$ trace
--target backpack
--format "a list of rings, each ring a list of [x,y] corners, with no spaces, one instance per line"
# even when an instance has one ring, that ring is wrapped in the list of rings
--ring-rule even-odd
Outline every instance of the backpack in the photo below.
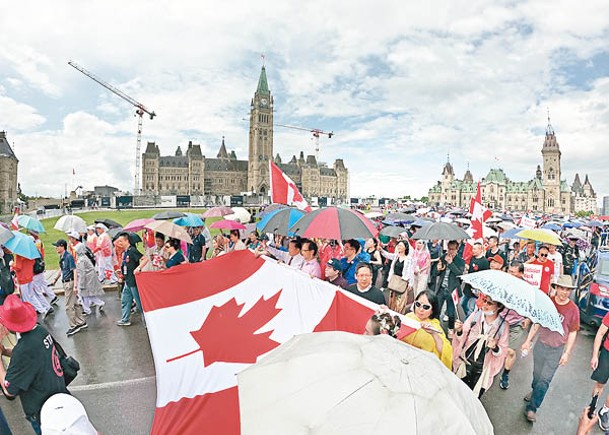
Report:
[[[4,258],[0,258],[0,289],[4,295],[14,294],[15,286],[12,274],[11,273],[9,267],[7,267],[5,263]]]
[[[44,272],[45,270],[45,263],[43,258],[39,257],[34,260],[33,273],[36,275]]]
[[[96,262],[95,255],[89,247],[85,246],[85,254],[92,264],[94,267],[96,264]]]

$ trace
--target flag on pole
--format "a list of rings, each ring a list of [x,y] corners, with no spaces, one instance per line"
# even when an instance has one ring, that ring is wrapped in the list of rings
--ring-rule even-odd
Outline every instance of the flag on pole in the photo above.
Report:
[[[269,159],[269,167],[271,190],[271,199],[273,203],[277,203],[289,205],[294,205],[299,209],[309,212],[312,210],[306,200],[304,199],[294,181],[289,177],[273,162]]]
[[[201,263],[181,265],[162,272],[143,272],[136,277],[145,315],[157,376],[156,409],[151,434],[177,433],[182,434],[219,433],[231,435],[240,433],[237,373],[253,364],[262,356],[297,334],[321,331],[338,330],[362,334],[368,320],[378,307],[364,299],[282,264],[256,257],[250,251],[238,251]],[[402,337],[420,328],[420,323],[403,317]]]
[[[19,213],[19,208],[17,208],[16,207],[14,216],[11,221],[11,228],[14,230],[19,230],[19,225],[18,220],[20,212]]]
[[[75,168],[73,168],[73,177],[75,174]]]
[[[467,231],[471,238],[467,240],[464,250],[463,257],[466,262],[468,262],[472,255],[472,247],[474,243],[483,242],[483,231],[484,223],[492,216],[492,212],[482,204],[480,182],[478,182],[476,196],[471,199],[469,212],[471,215],[471,224]]]

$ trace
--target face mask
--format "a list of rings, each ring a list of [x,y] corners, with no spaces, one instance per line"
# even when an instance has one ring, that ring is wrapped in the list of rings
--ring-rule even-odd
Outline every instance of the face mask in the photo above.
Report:
[[[495,314],[495,311],[493,310],[489,310],[491,311],[483,311],[483,314],[486,316],[491,316]]]

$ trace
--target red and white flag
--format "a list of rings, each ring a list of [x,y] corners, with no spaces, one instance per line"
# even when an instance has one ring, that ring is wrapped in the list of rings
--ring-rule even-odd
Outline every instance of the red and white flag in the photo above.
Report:
[[[151,434],[240,434],[240,427],[237,373],[255,363],[260,357],[296,335],[316,331],[338,330],[362,334],[368,320],[378,307],[374,304],[321,280],[310,278],[307,274],[270,260],[255,257],[250,251],[237,251],[206,262],[182,265],[160,272],[143,272],[136,277],[145,314],[156,371],[157,399]],[[418,322],[404,318],[402,337],[419,328]]]
[[[18,219],[20,214],[18,209],[19,208],[15,209],[15,213],[14,216],[11,221],[11,228],[14,230],[19,230],[19,224]]]
[[[290,205],[294,205],[299,209],[309,212],[312,210],[306,200],[304,199],[294,181],[289,177],[273,162],[269,160],[269,167],[271,190],[271,199],[273,203],[276,203]]]
[[[467,263],[472,255],[472,247],[475,242],[483,242],[484,237],[483,234],[484,223],[492,216],[492,212],[482,204],[480,182],[478,182],[476,196],[471,199],[469,212],[471,215],[471,224],[467,231],[471,236],[464,248],[463,258]]]

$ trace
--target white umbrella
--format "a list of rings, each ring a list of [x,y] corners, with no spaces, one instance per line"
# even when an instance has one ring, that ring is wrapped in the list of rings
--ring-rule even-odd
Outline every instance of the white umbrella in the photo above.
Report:
[[[469,388],[444,366],[435,355],[415,348],[387,335],[367,336],[341,332],[322,332],[296,336],[269,353],[256,363],[238,374],[241,432],[248,435],[311,434],[321,435],[348,434],[353,435],[402,433],[437,434],[493,434],[493,428],[483,407]]]
[[[2,226],[0,226],[0,245],[2,245],[6,242],[14,237],[14,235],[12,231]]]
[[[363,215],[369,219],[373,219],[384,216],[383,213],[375,211],[371,211],[371,212],[366,213]]]
[[[150,229],[150,230],[161,233],[168,237],[184,241],[192,245],[192,240],[190,236],[183,226],[181,227],[169,221],[165,220],[156,220],[152,222],[147,224],[146,224],[144,228]]]
[[[493,236],[497,236],[497,232],[491,228],[485,225],[484,227],[483,225],[483,237],[487,238]]]
[[[237,220],[242,223],[246,223],[250,221],[251,217],[251,215],[245,208],[241,207],[233,207],[232,210],[233,210],[233,214],[227,215],[223,217],[228,220],[232,220],[236,221]]]
[[[521,279],[517,278],[506,272],[495,270],[483,270],[485,271],[471,273],[461,276],[462,281],[469,284],[503,305],[521,315],[551,330],[563,334],[561,318],[554,304],[548,296],[536,287]]]
[[[54,226],[54,229],[59,230],[64,232],[75,231],[79,233],[86,233],[87,224],[82,218],[76,215],[64,215],[58,220]]]
[[[501,228],[506,231],[517,227],[513,222],[505,221],[504,221],[496,225],[500,228]]]

